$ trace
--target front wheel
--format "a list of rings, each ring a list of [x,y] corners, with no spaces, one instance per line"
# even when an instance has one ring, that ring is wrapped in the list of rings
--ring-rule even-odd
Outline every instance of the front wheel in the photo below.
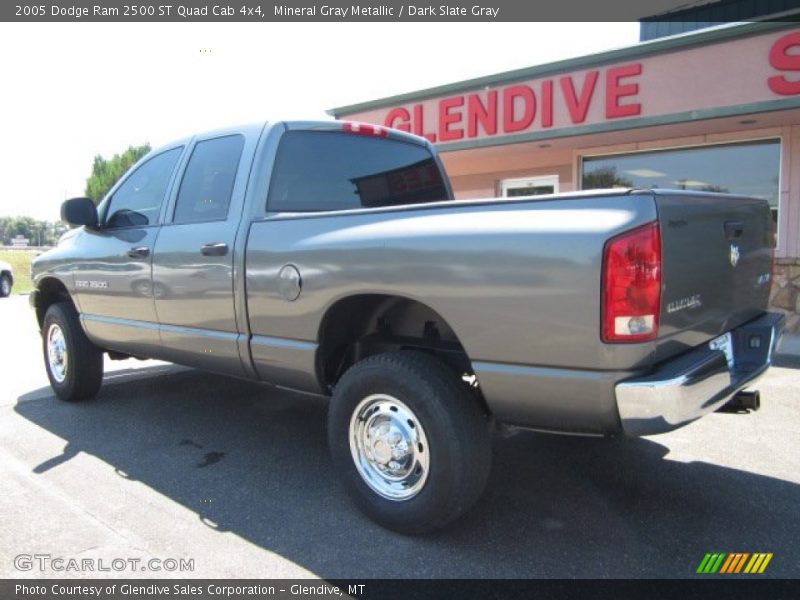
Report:
[[[4,274],[0,276],[0,297],[6,297],[10,296],[12,289],[12,281],[9,275]]]
[[[351,367],[337,384],[330,404],[328,416],[328,434],[333,463],[351,497],[368,516],[383,526],[404,533],[426,533],[443,527],[467,511],[478,500],[488,478],[491,456],[490,436],[486,417],[474,396],[456,374],[435,358],[421,353],[403,351],[372,356]]]
[[[54,391],[61,400],[72,402],[91,398],[98,392],[102,383],[103,371],[103,352],[92,344],[83,331],[77,312],[71,304],[63,302],[52,305],[47,309],[43,323],[42,331],[44,360],[49,380]]]

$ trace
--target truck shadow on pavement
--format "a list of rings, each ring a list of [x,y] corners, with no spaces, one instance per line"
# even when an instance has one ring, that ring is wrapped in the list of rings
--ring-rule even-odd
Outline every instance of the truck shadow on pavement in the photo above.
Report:
[[[800,502],[800,486],[781,480],[700,462],[686,464],[664,459],[666,447],[644,439],[611,440],[528,434],[494,440],[493,471],[486,492],[476,508],[447,530],[420,538],[406,537],[384,530],[361,516],[349,501],[332,472],[325,439],[325,401],[188,369],[143,379],[141,369],[128,381],[117,375],[124,385],[105,385],[95,401],[72,405],[59,402],[42,388],[19,397],[15,412],[67,441],[64,451],[32,469],[40,474],[82,452],[96,456],[126,478],[139,481],[197,513],[203,525],[236,534],[325,578],[416,577],[478,578],[577,577],[691,577],[706,552],[775,552],[767,575],[793,577],[800,533],[796,512]]]

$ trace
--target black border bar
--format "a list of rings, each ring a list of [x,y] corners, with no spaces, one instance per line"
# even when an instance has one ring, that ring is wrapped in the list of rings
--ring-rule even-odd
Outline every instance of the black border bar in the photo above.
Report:
[[[0,3],[0,21],[7,22],[400,22],[529,22],[578,21],[599,22],[648,20],[679,21],[705,19],[704,13],[687,11],[687,0],[350,0],[133,0],[9,0]],[[796,19],[800,6],[800,0],[778,0],[783,11],[772,19]],[[744,12],[727,10],[713,11],[709,9],[708,16],[721,23],[742,20]],[[703,5],[715,6],[732,0],[718,0]]]
[[[448,598],[463,600],[518,600],[526,599],[547,600],[581,598],[596,600],[644,599],[655,600],[723,598],[727,600],[793,600],[800,597],[800,580],[763,579],[759,577],[734,575],[672,580],[456,580],[350,579],[312,580],[164,579],[158,580],[136,579],[0,579],[0,598],[7,600],[164,600],[294,600],[310,598],[317,600],[338,600],[346,597],[361,600],[437,600]],[[137,593],[128,592],[133,586],[139,589]]]

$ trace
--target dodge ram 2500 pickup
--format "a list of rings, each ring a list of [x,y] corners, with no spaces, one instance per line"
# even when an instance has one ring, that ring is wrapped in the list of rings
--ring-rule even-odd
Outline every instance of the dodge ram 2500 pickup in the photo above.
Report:
[[[369,516],[385,526],[405,532],[427,532],[451,522],[476,502],[488,478],[491,430],[497,426],[585,434],[650,434],[674,429],[733,402],[754,408],[758,396],[739,393],[767,369],[783,326],[783,317],[766,312],[774,244],[769,207],[765,200],[719,194],[619,189],[527,198],[454,200],[448,179],[430,142],[399,131],[347,122],[277,122],[198,135],[155,150],[133,167],[98,204],[81,197],[64,202],[61,217],[76,227],[34,262],[32,303],[42,334],[45,367],[56,396],[69,402],[96,395],[103,379],[103,356],[153,358],[329,397],[328,436],[332,461],[350,495]]]

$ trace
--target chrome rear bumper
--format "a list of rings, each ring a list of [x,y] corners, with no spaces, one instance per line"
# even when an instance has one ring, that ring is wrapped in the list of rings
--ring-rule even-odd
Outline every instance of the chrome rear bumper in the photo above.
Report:
[[[687,424],[725,405],[735,393],[753,382],[768,369],[784,325],[784,315],[775,313],[768,313],[731,331],[734,356],[733,368],[729,367],[724,352],[703,345],[659,366],[654,373],[618,383],[615,388],[616,399],[623,430],[627,434],[637,436],[666,432]]]

